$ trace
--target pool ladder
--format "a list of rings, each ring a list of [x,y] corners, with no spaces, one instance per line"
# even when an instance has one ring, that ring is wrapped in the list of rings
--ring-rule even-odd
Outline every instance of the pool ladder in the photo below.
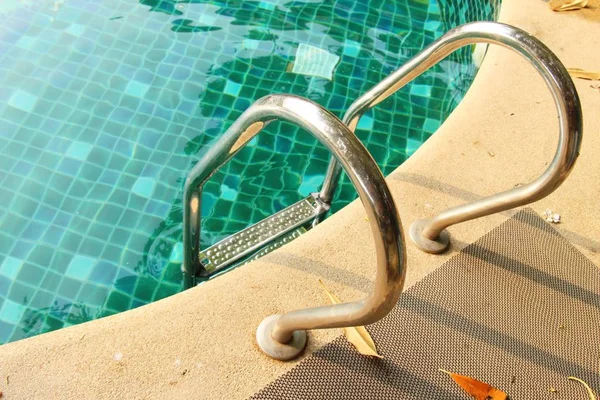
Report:
[[[343,169],[356,188],[367,214],[373,233],[377,255],[377,271],[373,293],[361,301],[294,311],[268,317],[261,323],[257,331],[257,341],[261,349],[270,356],[282,360],[295,358],[306,345],[306,330],[371,324],[385,316],[395,305],[402,289],[406,272],[406,255],[400,219],[385,180],[373,159],[353,133],[362,115],[460,47],[475,43],[498,44],[516,51],[529,61],[542,76],[553,96],[558,112],[560,130],[558,148],[551,163],[541,176],[529,184],[444,211],[432,219],[415,221],[410,228],[411,239],[422,250],[433,253],[441,252],[448,246],[449,238],[445,230],[448,226],[536,201],[550,194],[566,179],[578,156],[581,143],[582,127],[581,107],[575,87],[565,68],[553,53],[537,39],[518,28],[494,22],[476,22],[457,27],[444,35],[353,103],[341,121],[322,107],[311,101],[294,95],[272,95],[261,98],[246,110],[194,167],[187,178],[184,191],[184,278],[186,287],[194,287],[199,279],[213,276],[234,263],[263,254],[288,242],[317,223],[328,210]],[[200,249],[201,203],[202,188],[208,179],[268,124],[277,119],[287,120],[307,130],[332,152],[332,156],[321,191],[302,200],[204,250]]]

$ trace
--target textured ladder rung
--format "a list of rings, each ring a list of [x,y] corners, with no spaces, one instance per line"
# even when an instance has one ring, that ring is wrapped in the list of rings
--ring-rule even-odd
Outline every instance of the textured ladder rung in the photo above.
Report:
[[[279,248],[288,243],[299,237],[310,229],[310,227],[300,226],[279,237],[272,242],[266,245],[258,251],[245,259],[239,262],[238,264],[234,263],[230,264],[230,266],[243,266],[264,256]],[[221,269],[211,274],[211,278],[213,278],[228,271],[225,269]]]
[[[313,220],[327,211],[329,207],[316,199],[316,195],[312,194],[306,198],[233,235],[232,235],[204,250],[199,253],[199,258],[202,268],[200,274],[205,275],[212,275],[265,245],[293,230]],[[290,236],[289,240],[294,239]]]

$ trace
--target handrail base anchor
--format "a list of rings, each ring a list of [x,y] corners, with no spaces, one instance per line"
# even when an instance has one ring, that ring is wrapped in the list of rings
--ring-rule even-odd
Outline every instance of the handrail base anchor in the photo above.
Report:
[[[438,254],[443,252],[448,248],[450,241],[449,233],[445,230],[441,231],[436,239],[428,239],[423,233],[423,229],[430,221],[426,219],[421,219],[416,221],[410,226],[409,235],[411,239],[419,249],[431,254]]]
[[[295,330],[290,341],[290,342],[284,344],[277,341],[272,337],[272,333],[277,320],[283,315],[279,314],[275,314],[267,317],[261,322],[256,331],[256,340],[261,350],[267,355],[275,359],[283,361],[290,360],[297,357],[304,349],[307,343],[307,334],[305,330]]]

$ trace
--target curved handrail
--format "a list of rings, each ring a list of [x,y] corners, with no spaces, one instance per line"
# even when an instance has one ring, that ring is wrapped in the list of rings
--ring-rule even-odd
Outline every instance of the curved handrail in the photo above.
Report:
[[[449,239],[445,228],[455,224],[523,205],[541,199],[555,190],[567,178],[579,154],[582,132],[582,116],[579,98],[573,83],[567,71],[560,61],[542,42],[520,29],[504,24],[492,22],[476,22],[460,26],[448,32],[354,102],[342,119],[353,132],[359,119],[365,112],[391,95],[428,69],[459,48],[474,43],[484,43],[497,44],[515,51],[529,61],[542,76],[553,96],[559,117],[560,130],[558,148],[552,161],[544,173],[535,180],[521,187],[513,189],[463,205],[451,208],[428,220],[416,221],[411,227],[411,238],[422,250],[433,253],[443,252],[448,245]],[[319,198],[326,203],[331,200],[341,173],[339,165],[332,158]]]
[[[373,293],[363,301],[293,311],[282,315],[274,315],[266,318],[257,329],[257,341],[264,352],[277,359],[291,359],[300,353],[306,344],[306,329],[315,329],[362,325],[372,323],[382,318],[395,306],[402,289],[406,273],[404,240],[399,216],[384,178],[376,164],[362,144],[337,117],[312,101],[291,95],[270,95],[260,99],[245,111],[193,168],[186,181],[184,192],[184,269],[188,279],[194,279],[198,263],[201,209],[200,205],[202,188],[206,181],[229,160],[268,123],[275,119],[282,119],[295,123],[308,131],[332,152],[352,181],[365,208],[372,229],[377,255],[377,271]]]

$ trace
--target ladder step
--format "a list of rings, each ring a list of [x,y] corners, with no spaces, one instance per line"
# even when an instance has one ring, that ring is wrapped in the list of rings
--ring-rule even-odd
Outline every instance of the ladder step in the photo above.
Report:
[[[230,266],[242,258],[272,242],[271,247],[277,244],[278,247],[300,235],[302,231],[296,229],[313,221],[328,210],[329,206],[319,201],[315,193],[243,230],[228,237],[200,252],[199,257],[201,265],[200,276],[210,276],[217,273],[221,270]],[[280,238],[293,230],[292,234]],[[281,241],[273,242],[279,238],[283,239]],[[259,258],[258,254],[252,258]],[[272,251],[275,247],[265,253]]]

